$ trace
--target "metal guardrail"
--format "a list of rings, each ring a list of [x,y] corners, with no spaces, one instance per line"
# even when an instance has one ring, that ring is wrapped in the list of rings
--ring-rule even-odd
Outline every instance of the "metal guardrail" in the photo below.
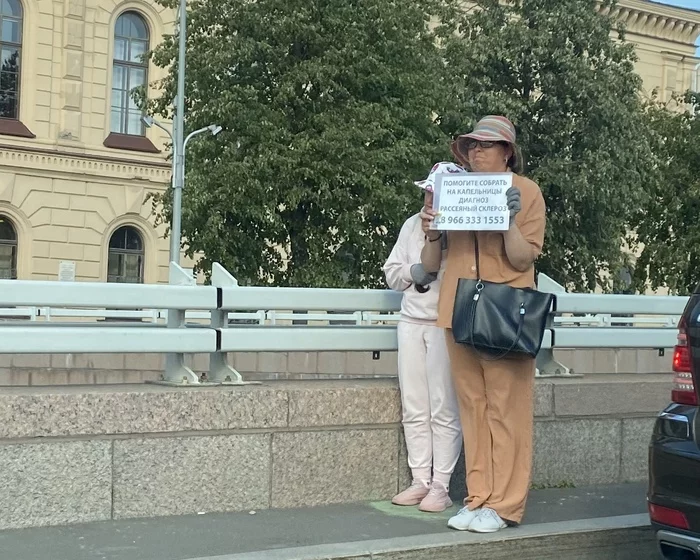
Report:
[[[171,262],[172,285],[138,285],[95,283],[71,283],[0,280],[0,353],[163,353],[167,355],[163,382],[176,385],[203,383],[202,379],[185,365],[184,356],[190,353],[210,353],[210,368],[205,380],[210,383],[243,384],[242,376],[225,361],[227,352],[360,351],[391,351],[397,349],[396,324],[400,317],[401,293],[385,290],[359,290],[257,287],[239,287],[234,277],[217,264],[213,265],[212,286],[196,286],[188,273]],[[687,301],[684,297],[587,294],[570,294],[546,276],[540,275],[539,288],[556,294],[556,306],[550,318],[538,363],[538,376],[571,375],[569,368],[554,359],[553,350],[557,348],[671,348],[675,344],[677,323]]]
[[[188,329],[186,334],[177,329],[114,325],[105,327],[56,325],[0,327],[2,353],[30,354],[35,353],[150,353],[188,353],[215,352],[217,348],[217,332],[211,328],[196,329]]]
[[[181,285],[129,284],[82,282],[24,281],[9,280],[0,280],[0,307],[17,307],[21,306],[67,308],[104,308],[132,310],[142,308],[177,310],[185,309],[192,310],[211,310],[217,307],[217,289],[212,286],[201,286]]]
[[[78,321],[115,321],[140,323],[146,325],[161,325],[167,323],[168,311],[155,309],[136,311],[105,309],[91,309],[39,307],[20,307],[16,308],[0,308],[0,321],[16,321],[20,319],[32,322],[59,323],[72,323]],[[227,316],[230,323],[254,323],[258,325],[280,326],[305,323],[352,324],[359,326],[369,326],[379,324],[396,324],[400,319],[400,313],[357,312],[341,314],[318,313],[294,313],[274,310],[270,311],[260,310],[256,312],[230,312]],[[632,320],[629,315],[618,316],[598,313],[572,316],[554,316],[553,321],[554,326],[593,327],[606,327],[625,326],[632,322],[637,326],[646,325],[650,327],[667,328],[676,328],[680,315],[673,315],[646,317],[636,315]],[[187,311],[185,315],[186,322],[209,322],[210,312]]]

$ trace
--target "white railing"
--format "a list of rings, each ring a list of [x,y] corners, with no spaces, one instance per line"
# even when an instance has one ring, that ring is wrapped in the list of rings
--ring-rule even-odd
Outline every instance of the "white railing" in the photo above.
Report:
[[[17,308],[0,308],[0,322],[9,320],[15,323],[20,319],[36,322],[115,321],[127,321],[148,324],[167,324],[168,311],[155,309],[138,311],[103,309],[92,309],[37,307],[19,307]],[[242,322],[273,326],[300,323],[346,324],[351,323],[358,326],[371,326],[379,323],[396,324],[400,319],[400,313],[357,312],[340,314],[324,312],[310,313],[259,310],[255,312],[228,313],[229,322]],[[654,316],[650,317],[636,316],[632,319],[628,316],[617,316],[610,314],[598,313],[581,316],[554,316],[553,321],[555,326],[574,326],[606,327],[625,326],[633,322],[635,326],[647,325],[663,328],[677,328],[679,315]],[[211,313],[186,311],[185,318],[187,322],[209,321]]]
[[[194,286],[191,276],[173,263],[171,269],[172,285],[154,285],[20,281],[0,280],[0,353],[167,353],[164,382],[177,385],[202,383],[202,379],[185,365],[184,354],[210,353],[210,368],[206,378],[209,383],[243,384],[242,376],[225,360],[227,352],[360,351],[392,351],[397,349],[396,326],[402,294],[386,290],[314,289],[302,288],[240,287],[232,276],[219,265],[214,265],[211,286]],[[539,280],[540,290],[556,293],[556,306],[550,318],[538,363],[538,375],[571,375],[570,369],[553,358],[554,348],[638,348],[667,349],[675,344],[677,322],[688,300],[684,297],[571,294],[542,274]]]
[[[0,308],[0,322],[9,320],[14,323],[19,319],[35,322],[50,322],[54,323],[82,321],[127,321],[148,324],[167,324],[168,310],[123,311],[106,309],[74,309],[45,307],[39,308],[21,307],[23,308]],[[231,323],[242,322],[273,326],[296,323],[351,324],[359,326],[371,326],[379,323],[396,324],[400,319],[399,312],[389,313],[359,312],[342,314],[316,313],[297,313],[259,310],[255,312],[228,313],[228,319]],[[598,313],[581,316],[553,316],[553,325],[564,327],[606,327],[625,326],[631,323],[638,327],[643,325],[662,328],[676,328],[680,317],[676,315],[646,317],[642,316],[616,316],[609,314]],[[210,321],[210,312],[194,312],[186,311],[185,316],[187,322]]]

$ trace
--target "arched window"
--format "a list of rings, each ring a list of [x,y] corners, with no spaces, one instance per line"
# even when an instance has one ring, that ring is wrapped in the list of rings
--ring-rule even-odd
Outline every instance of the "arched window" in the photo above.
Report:
[[[137,229],[131,226],[122,226],[113,233],[109,241],[108,258],[108,282],[127,283],[143,283],[144,257],[144,246],[142,238]]]
[[[0,0],[0,53],[1,58],[0,65],[0,118],[19,120],[21,50],[22,42],[22,29],[23,9],[20,0]]]
[[[149,50],[149,32],[144,18],[136,12],[125,12],[116,20],[113,65],[110,130],[114,133],[141,136],[145,135],[144,126],[141,120],[143,113],[137,106],[133,93],[134,89],[147,83],[148,67],[147,54]]]
[[[18,243],[16,230],[12,222],[4,216],[0,215],[0,279],[17,279],[17,253]]]

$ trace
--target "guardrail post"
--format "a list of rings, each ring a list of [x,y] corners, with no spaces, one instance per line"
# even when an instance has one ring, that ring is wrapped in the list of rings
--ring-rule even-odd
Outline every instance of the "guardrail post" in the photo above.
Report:
[[[579,377],[582,375],[577,375],[568,367],[554,358],[552,347],[545,349],[541,349],[537,356],[536,363],[536,377],[540,378],[553,377]],[[557,294],[566,293],[565,287],[561,285],[543,273],[538,274],[538,290],[544,292]],[[549,314],[546,327],[553,330],[554,322],[552,313]]]
[[[539,291],[547,293],[566,293],[566,288],[551,278],[547,275],[543,273],[539,273],[537,277],[537,287]]]
[[[225,385],[235,385],[260,384],[260,382],[246,382],[238,371],[228,364],[226,358],[226,352],[219,351],[210,353],[209,358],[210,363],[209,368],[209,381],[219,383]],[[238,280],[233,276],[222,266],[218,263],[213,263],[211,281],[213,286],[218,288],[233,287],[238,287]],[[228,310],[216,309],[211,311],[211,327],[215,329],[223,329],[228,328]]]
[[[161,381],[158,383],[169,385],[197,385],[201,383],[198,375],[189,367],[185,364],[185,355],[182,353],[167,353],[165,360],[165,371]],[[170,262],[169,284],[184,286],[195,286],[196,282],[192,275],[183,269],[175,262]],[[186,310],[176,309],[168,309],[167,328],[180,328],[185,326],[185,314]]]
[[[552,349],[541,349],[537,356],[536,362],[537,366],[536,373],[536,377],[540,378],[553,377],[582,377],[582,374],[576,374],[569,368],[554,358]]]

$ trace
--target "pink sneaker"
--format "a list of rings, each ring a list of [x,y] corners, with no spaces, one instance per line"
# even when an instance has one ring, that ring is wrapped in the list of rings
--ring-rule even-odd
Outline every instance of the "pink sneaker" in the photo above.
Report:
[[[454,505],[448,494],[448,489],[438,482],[433,482],[431,489],[421,502],[418,509],[424,512],[439,513]]]
[[[396,505],[405,506],[413,506],[419,504],[428,494],[430,490],[429,483],[419,480],[414,480],[410,486],[392,498],[392,503]]]

